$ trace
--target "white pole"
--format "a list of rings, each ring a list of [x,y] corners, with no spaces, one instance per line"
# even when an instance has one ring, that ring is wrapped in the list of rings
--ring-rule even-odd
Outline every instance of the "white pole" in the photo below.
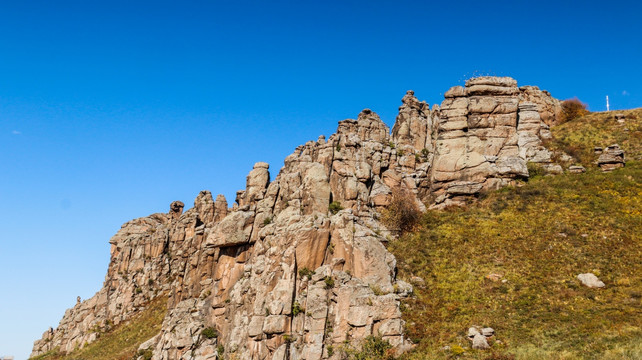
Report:
[[[607,94],[606,99],[606,105],[607,111],[610,111],[609,106],[609,98]]]

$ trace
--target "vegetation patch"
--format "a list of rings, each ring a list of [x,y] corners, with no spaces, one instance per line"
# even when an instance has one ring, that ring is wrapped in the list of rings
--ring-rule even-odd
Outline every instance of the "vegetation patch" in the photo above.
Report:
[[[344,209],[341,205],[341,203],[337,201],[334,201],[330,203],[328,209],[332,214],[336,214],[340,211]]]
[[[218,337],[218,333],[216,329],[212,327],[207,327],[201,331],[201,334],[204,338],[209,339],[217,338]]]
[[[343,359],[358,360],[389,360],[394,359],[391,344],[387,341],[383,340],[381,336],[376,336],[370,335],[364,339],[363,343],[360,350],[355,349],[349,346],[343,346],[342,351]]]
[[[137,350],[140,345],[160,332],[162,322],[167,312],[167,297],[158,297],[147,304],[145,309],[128,321],[120,324],[108,331],[100,334],[99,338],[95,341],[66,355],[62,355],[58,351],[54,351],[35,357],[30,360],[77,360],[81,359],[104,360],[130,360],[137,354]],[[147,352],[138,356],[147,356]]]
[[[575,158],[577,162],[587,167],[595,167],[594,163],[598,157],[594,151],[595,146],[604,148],[612,144],[618,144],[625,153],[625,160],[642,160],[642,108],[633,110],[615,111],[599,113],[592,113],[554,127],[551,130],[554,139],[546,146],[555,149],[563,150]],[[615,113],[623,115],[621,119],[616,119]]]
[[[420,345],[407,359],[444,359],[452,357],[455,349],[463,348],[467,358],[484,359],[494,352],[497,357],[514,355],[516,359],[576,359],[635,358],[642,353],[642,277],[642,240],[642,162],[629,162],[625,168],[607,174],[593,167],[584,174],[567,174],[556,176],[537,176],[521,187],[503,189],[487,194],[468,208],[426,212],[419,230],[389,244],[389,248],[397,258],[401,278],[419,276],[425,280],[427,286],[415,288],[415,297],[405,302],[403,309],[409,337]],[[489,352],[473,351],[464,335],[469,327],[476,324],[493,327],[502,343]],[[591,271],[607,284],[604,289],[591,289],[581,285],[575,276]]]
[[[381,220],[383,224],[391,230],[399,231],[402,234],[409,232],[415,229],[419,223],[421,218],[421,212],[415,201],[415,196],[404,189],[393,189],[390,203],[382,212]]]

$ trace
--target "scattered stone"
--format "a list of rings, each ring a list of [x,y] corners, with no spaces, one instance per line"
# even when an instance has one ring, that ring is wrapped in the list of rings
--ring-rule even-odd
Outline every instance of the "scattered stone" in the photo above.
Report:
[[[487,339],[495,335],[495,330],[489,327],[481,328],[477,326],[473,326],[468,329],[467,337],[472,343],[472,348],[482,350],[489,349],[490,347],[489,343],[488,343]]]
[[[491,273],[487,275],[486,274],[486,278],[494,282],[500,281],[502,279],[503,275],[495,273]]]
[[[616,115],[615,113],[615,119],[616,119],[618,123],[625,123],[626,116],[625,115],[621,113],[617,113]]]
[[[581,173],[585,173],[587,169],[580,165],[573,165],[568,168],[568,170],[570,173],[574,173],[576,174]]]
[[[488,338],[494,336],[495,332],[496,331],[492,328],[488,327],[487,328],[483,328],[481,331],[482,335],[483,335]]]
[[[620,149],[619,145],[613,144],[606,148],[603,152],[598,159],[598,165],[603,171],[608,172],[625,166],[624,155],[624,151]]]
[[[595,155],[599,155],[603,153],[603,148],[601,147],[594,147],[594,153]]]
[[[542,164],[541,166],[544,171],[548,174],[558,175],[563,173],[563,168],[558,164]]]
[[[489,349],[490,347],[488,343],[487,339],[484,335],[480,334],[476,334],[472,340],[472,348],[475,349],[482,350]]]
[[[584,274],[578,274],[577,278],[582,284],[590,288],[601,288],[605,286],[603,282],[599,280],[597,276],[592,273],[586,273]]]
[[[418,276],[412,276],[410,279],[410,283],[414,285],[422,288],[426,286],[425,280],[422,278]]]

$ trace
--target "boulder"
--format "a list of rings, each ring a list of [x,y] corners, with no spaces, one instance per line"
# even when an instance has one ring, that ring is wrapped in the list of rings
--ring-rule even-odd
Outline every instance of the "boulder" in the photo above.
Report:
[[[582,284],[590,288],[601,288],[605,286],[605,284],[601,281],[600,281],[598,277],[592,273],[583,273],[585,274],[580,274],[576,277]]]

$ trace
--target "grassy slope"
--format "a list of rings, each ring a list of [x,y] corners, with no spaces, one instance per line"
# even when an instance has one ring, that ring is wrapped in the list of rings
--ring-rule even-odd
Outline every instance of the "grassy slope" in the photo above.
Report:
[[[627,151],[627,158],[639,158],[642,150],[642,110],[636,110],[637,120],[627,120],[628,132],[607,118],[614,113],[591,114],[553,129],[556,145],[562,148],[572,146],[589,172],[583,174],[537,177],[517,188],[508,188],[488,194],[469,208],[427,212],[419,231],[391,244],[390,249],[397,257],[401,277],[421,276],[426,282],[425,288],[415,287],[415,297],[406,302],[404,312],[409,336],[420,345],[407,358],[534,359],[642,359],[642,193],[642,161],[630,161],[625,168],[611,173],[601,173],[593,164],[592,147],[617,142]],[[502,344],[494,344],[492,351],[474,351],[464,336],[470,325],[492,326]],[[594,272],[606,283],[605,289],[589,289],[579,284],[576,274]],[[499,273],[506,282],[488,280],[485,275]]]
[[[592,113],[580,119],[568,122],[552,129],[555,140],[552,145],[565,150],[584,164],[591,164],[596,158],[593,152],[594,147],[605,147],[615,143],[619,144],[629,160],[642,160],[642,114],[642,109],[634,109],[632,110]],[[615,118],[615,114],[625,115],[625,123],[619,123]]]
[[[167,301],[167,297],[159,297],[150,302],[147,308],[126,323],[120,324],[108,332],[102,333],[96,341],[67,355],[61,355],[54,351],[30,359],[32,360],[114,360],[129,360],[133,358],[140,344],[157,334],[160,330],[163,319],[168,311],[166,307]]]

